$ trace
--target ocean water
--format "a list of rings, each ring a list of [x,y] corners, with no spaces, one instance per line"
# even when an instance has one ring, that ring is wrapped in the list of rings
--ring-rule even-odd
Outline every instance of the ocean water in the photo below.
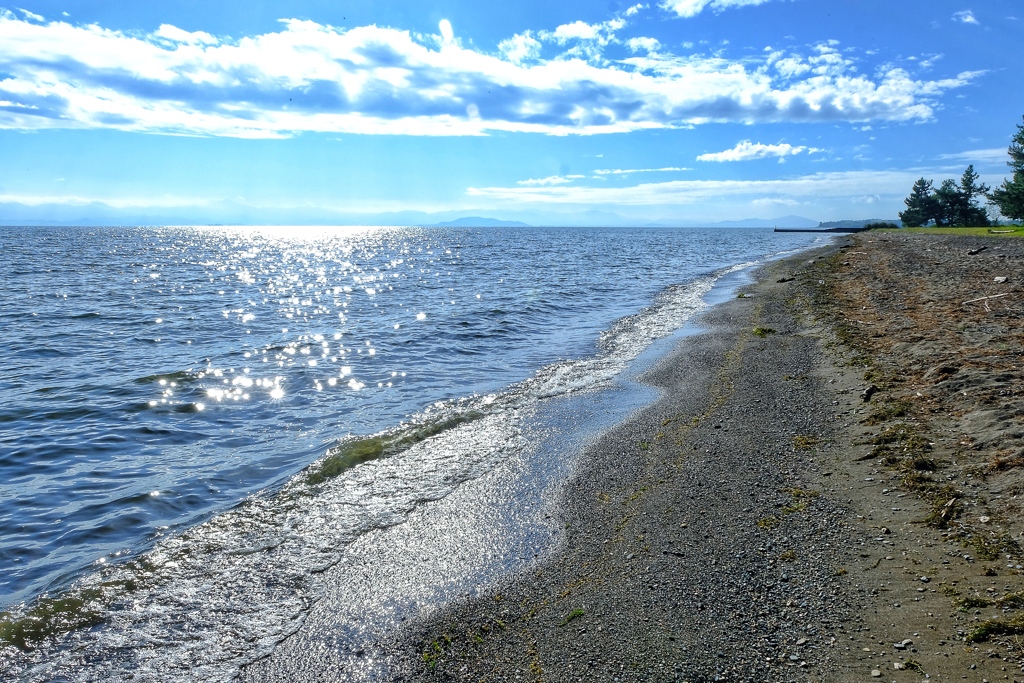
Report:
[[[754,230],[647,229],[217,228],[0,228],[0,320],[5,360],[0,378],[0,617],[0,679],[24,680],[230,680],[241,665],[268,651],[297,626],[320,596],[315,577],[338,562],[345,547],[369,532],[400,524],[421,505],[445,497],[523,449],[523,427],[535,408],[551,399],[601,390],[652,343],[673,333],[705,305],[702,298],[722,276],[812,244],[822,236]]]

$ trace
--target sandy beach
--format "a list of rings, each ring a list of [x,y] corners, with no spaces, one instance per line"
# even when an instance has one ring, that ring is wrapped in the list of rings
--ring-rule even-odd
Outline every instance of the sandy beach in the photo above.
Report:
[[[643,380],[664,391],[662,399],[605,435],[585,456],[562,491],[558,514],[565,533],[554,552],[482,596],[460,602],[405,635],[397,647],[410,680],[430,681],[711,681],[1022,680],[1019,605],[1024,604],[1019,497],[1024,490],[1021,291],[1023,243],[1017,240],[869,232],[765,267],[739,296],[702,316],[703,333],[689,338]]]

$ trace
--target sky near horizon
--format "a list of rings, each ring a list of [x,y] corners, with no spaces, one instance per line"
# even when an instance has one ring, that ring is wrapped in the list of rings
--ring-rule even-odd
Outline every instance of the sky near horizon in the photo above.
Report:
[[[655,0],[643,3],[524,0],[506,5],[450,0],[387,3],[343,0],[126,2],[111,0],[0,0],[0,222],[189,223],[305,223],[418,222],[474,215],[539,224],[691,224],[796,214],[816,220],[894,218],[915,179],[957,177],[970,162],[992,186],[1008,174],[1006,147],[1024,113],[1023,5],[1017,0],[976,3],[942,0]]]

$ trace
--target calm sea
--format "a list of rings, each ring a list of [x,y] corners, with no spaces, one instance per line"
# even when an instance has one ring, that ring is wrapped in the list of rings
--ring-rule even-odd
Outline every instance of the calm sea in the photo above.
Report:
[[[399,524],[411,511],[487,471],[517,449],[517,419],[548,398],[598,390],[655,341],[678,329],[703,306],[702,298],[722,275],[811,244],[821,236],[754,230],[663,229],[217,228],[0,228],[0,326],[4,355],[0,384],[0,610],[0,677],[28,680],[93,680],[147,670],[159,679],[202,649],[208,680],[228,679],[256,648],[272,647],[317,598],[309,578],[337,561],[345,545],[373,529]]]

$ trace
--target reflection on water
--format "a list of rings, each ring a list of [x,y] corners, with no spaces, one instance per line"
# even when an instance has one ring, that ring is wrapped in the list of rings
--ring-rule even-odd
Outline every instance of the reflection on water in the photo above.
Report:
[[[809,243],[810,237],[754,231],[511,229],[0,229],[0,251],[5,278],[0,317],[7,349],[0,391],[0,600],[19,614],[39,608],[75,625],[92,623],[97,614],[126,630],[102,629],[85,648],[124,648],[129,633],[159,639],[186,628],[195,634],[195,661],[225,662],[235,655],[209,645],[218,628],[266,640],[239,648],[244,655],[276,641],[310,601],[309,577],[361,532],[395,523],[418,504],[444,495],[517,448],[522,413],[542,399],[599,386],[649,343],[685,322],[717,269]],[[257,491],[284,486],[280,493],[260,495],[214,518]],[[54,598],[20,607],[17,603],[47,591]],[[626,318],[651,302],[662,292],[653,313]],[[167,664],[135,652],[127,661]],[[306,476],[285,480],[320,458]]]

